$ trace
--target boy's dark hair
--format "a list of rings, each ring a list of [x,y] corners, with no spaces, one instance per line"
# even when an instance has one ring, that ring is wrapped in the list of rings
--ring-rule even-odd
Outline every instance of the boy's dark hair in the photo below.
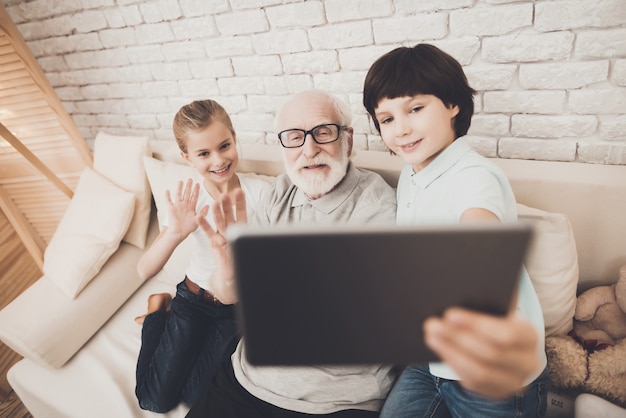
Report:
[[[393,99],[399,97],[421,95],[433,95],[437,97],[448,107],[456,105],[460,108],[454,120],[454,131],[457,138],[466,134],[469,128],[474,110],[473,96],[476,92],[469,86],[467,79],[459,62],[451,56],[433,45],[427,44],[418,44],[413,47],[399,47],[378,58],[370,68],[365,79],[363,93],[363,105],[372,118],[376,128],[380,134],[380,127],[375,115],[375,110],[380,100],[386,98]]]

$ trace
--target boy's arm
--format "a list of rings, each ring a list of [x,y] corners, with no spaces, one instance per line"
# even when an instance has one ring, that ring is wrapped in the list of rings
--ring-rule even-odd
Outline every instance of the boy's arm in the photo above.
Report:
[[[540,366],[536,348],[538,337],[531,323],[513,313],[505,317],[498,317],[457,308],[451,308],[441,317],[428,318],[424,323],[425,343],[459,375],[461,384],[467,389],[489,398],[500,399],[510,396],[524,386],[528,378]]]

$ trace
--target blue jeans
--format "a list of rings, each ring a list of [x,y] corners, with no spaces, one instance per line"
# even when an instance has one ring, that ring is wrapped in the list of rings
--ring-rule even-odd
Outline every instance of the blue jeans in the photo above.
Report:
[[[137,363],[135,392],[141,408],[160,413],[170,411],[182,401],[191,406],[236,347],[238,339],[234,305],[216,305],[189,291],[184,281],[177,285],[177,292],[171,303],[171,312],[160,310],[149,315],[145,318],[142,330],[142,344]]]
[[[410,366],[405,369],[392,389],[381,411],[380,418],[412,418],[419,417],[442,418],[457,417],[461,418],[478,417],[484,418],[491,417],[497,418],[514,417],[544,417],[547,405],[547,390],[549,382],[549,374],[546,370],[522,392],[501,401],[490,400],[466,390],[456,381],[439,378],[430,374],[428,365],[421,366]]]

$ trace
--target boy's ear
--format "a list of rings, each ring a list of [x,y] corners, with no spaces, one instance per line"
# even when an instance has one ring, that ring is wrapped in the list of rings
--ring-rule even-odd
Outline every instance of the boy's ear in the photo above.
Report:
[[[448,108],[451,110],[451,117],[453,118],[457,116],[459,114],[460,110],[459,106],[457,105],[452,105]]]

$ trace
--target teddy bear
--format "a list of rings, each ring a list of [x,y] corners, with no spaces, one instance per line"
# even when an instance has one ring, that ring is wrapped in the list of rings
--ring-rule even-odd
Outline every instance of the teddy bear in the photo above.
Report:
[[[548,366],[553,387],[558,390],[593,393],[626,408],[626,264],[620,269],[618,282],[611,285],[594,287],[582,293],[577,299],[573,330],[567,335],[554,335],[546,338],[546,351],[548,359]]]

